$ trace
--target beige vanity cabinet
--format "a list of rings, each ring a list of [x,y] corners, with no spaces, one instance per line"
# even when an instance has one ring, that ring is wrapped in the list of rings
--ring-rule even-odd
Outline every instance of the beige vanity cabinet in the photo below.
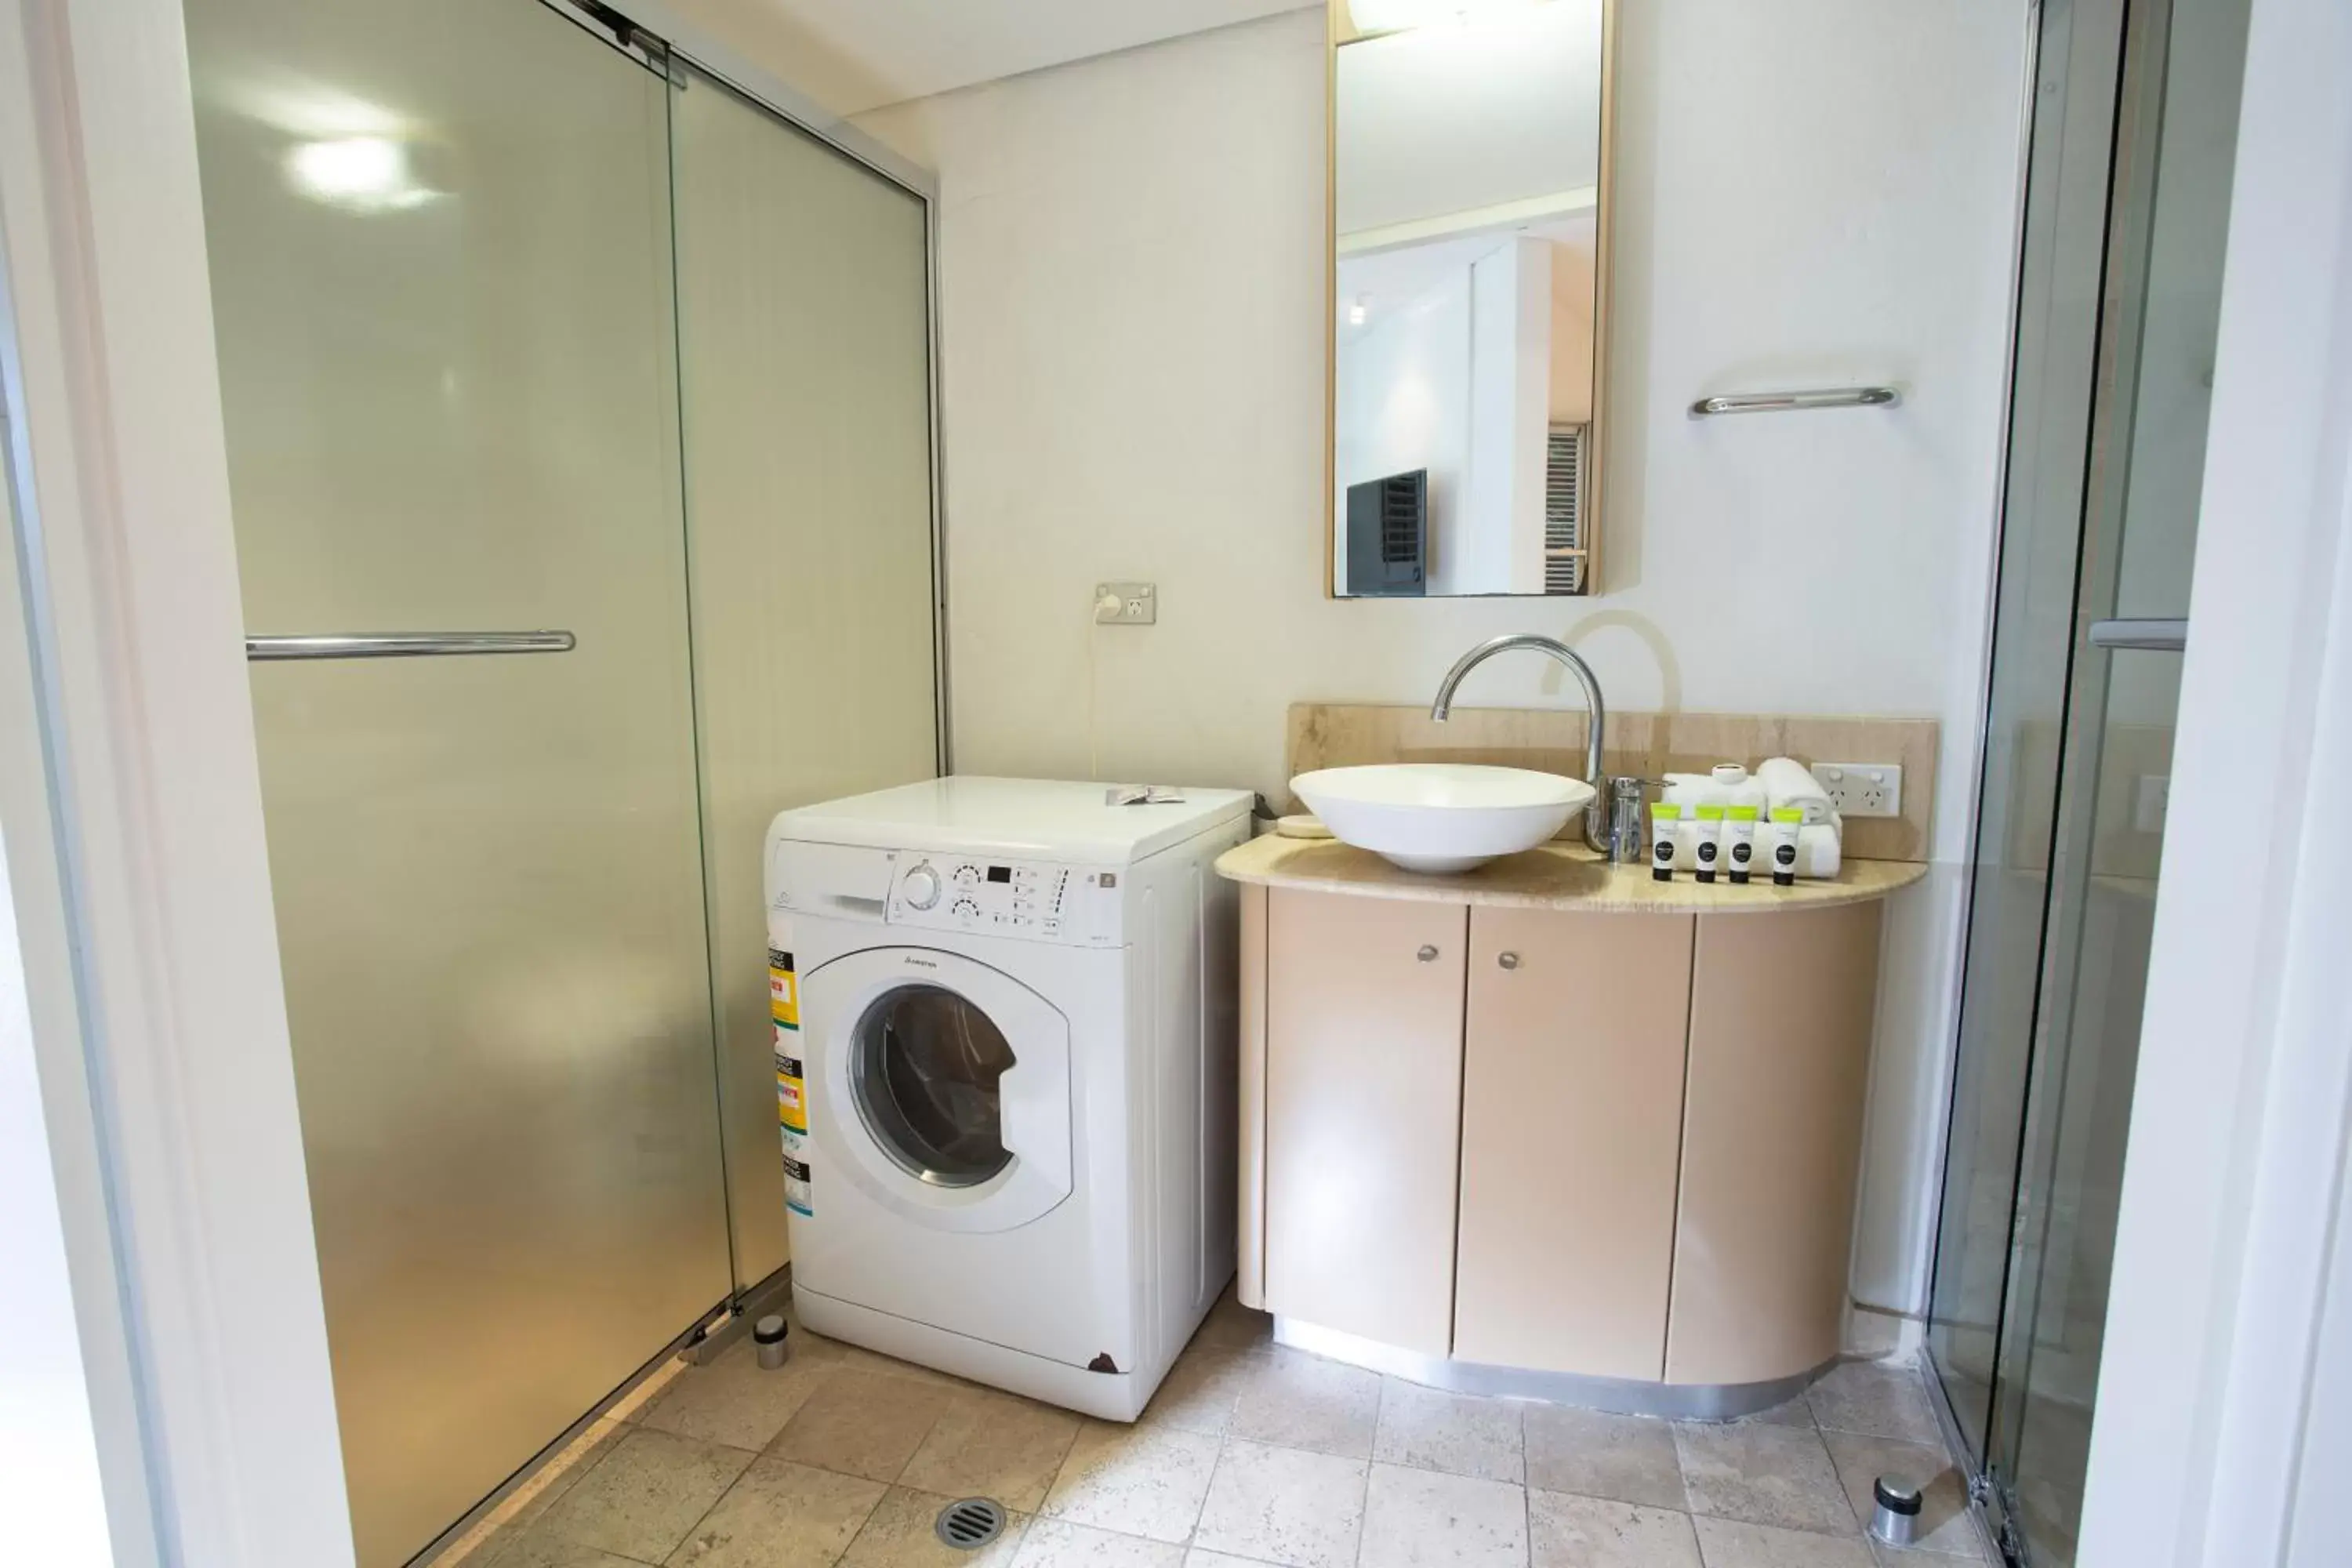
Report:
[[[1664,1351],[1694,921],[1688,917],[1585,916],[1282,890],[1273,893],[1266,929],[1265,1057],[1265,1299],[1272,1311],[1425,1355],[1657,1380]]]
[[[1427,1355],[1447,1355],[1451,1336],[1467,911],[1465,906],[1286,891],[1274,896],[1265,932],[1265,1295],[1276,1312]]]
[[[1266,870],[1243,888],[1241,1300],[1298,1325],[1355,1340],[1371,1364],[1402,1365],[1378,1350],[1476,1370],[1475,1386],[1509,1387],[1490,1373],[1591,1380],[1591,1389],[1664,1384],[1664,1408],[1731,1415],[1778,1399],[1839,1353],[1885,894],[1916,872],[1858,863],[1843,884],[1732,893],[1648,884],[1644,873],[1563,863],[1559,899],[1396,896],[1369,866],[1364,891],[1330,884],[1360,864],[1335,852],[1244,847],[1225,870]],[[1322,887],[1285,886],[1271,871],[1316,865]]]
[[[1661,1377],[1672,1269],[1695,918],[1603,914],[1480,906],[1471,909],[1453,1355],[1465,1361],[1630,1379]]]
[[[1667,1383],[1714,1385],[1761,1383],[1820,1365],[1838,1354],[1845,1305],[1877,974],[1882,905],[1871,901],[1754,917],[1700,917],[1692,973],[1691,1019],[1673,1298],[1664,1368]]]

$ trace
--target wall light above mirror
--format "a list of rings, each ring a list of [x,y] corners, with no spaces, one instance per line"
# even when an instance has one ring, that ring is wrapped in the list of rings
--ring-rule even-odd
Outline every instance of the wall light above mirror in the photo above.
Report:
[[[1598,411],[1601,405],[1608,229],[1608,109],[1612,0],[1330,0],[1332,291],[1329,444],[1331,498],[1328,590],[1340,597],[1591,594],[1598,581]]]

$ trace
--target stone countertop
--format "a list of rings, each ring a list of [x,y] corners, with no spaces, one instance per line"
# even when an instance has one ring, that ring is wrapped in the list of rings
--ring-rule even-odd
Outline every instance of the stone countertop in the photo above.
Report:
[[[1646,865],[1610,866],[1586,846],[1559,841],[1489,862],[1466,873],[1430,874],[1402,870],[1374,854],[1331,839],[1293,838],[1269,833],[1230,849],[1215,864],[1216,872],[1231,880],[1278,888],[1417,900],[1580,911],[1659,914],[1735,914],[1826,908],[1879,899],[1924,877],[1923,863],[1847,858],[1834,879],[1801,879],[1793,887],[1776,887],[1762,876],[1747,885],[1701,884],[1687,871],[1678,871],[1671,881],[1656,881]]]

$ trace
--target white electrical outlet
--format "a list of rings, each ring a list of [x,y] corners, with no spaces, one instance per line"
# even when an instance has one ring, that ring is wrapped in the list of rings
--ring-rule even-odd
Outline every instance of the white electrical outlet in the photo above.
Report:
[[[1828,793],[1833,809],[1843,816],[1866,818],[1900,816],[1902,770],[1898,764],[1870,763],[1821,763],[1811,769]]]
[[[1101,583],[1097,585],[1095,619],[1097,625],[1138,626],[1156,624],[1156,589],[1150,583]]]
[[[2137,777],[2133,817],[2134,831],[2145,834],[2159,835],[2163,832],[2168,804],[2168,774],[2143,774]]]

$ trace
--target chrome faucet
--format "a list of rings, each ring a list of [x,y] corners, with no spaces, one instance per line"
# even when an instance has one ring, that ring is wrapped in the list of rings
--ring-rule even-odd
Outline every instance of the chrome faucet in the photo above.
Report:
[[[1430,710],[1433,721],[1447,722],[1455,689],[1471,670],[1494,655],[1520,647],[1543,652],[1568,668],[1580,684],[1590,713],[1587,755],[1587,780],[1597,793],[1585,811],[1584,836],[1587,845],[1613,861],[1644,859],[1638,806],[1632,814],[1630,831],[1626,825],[1626,814],[1615,808],[1616,783],[1603,775],[1603,755],[1606,711],[1601,687],[1587,662],[1560,640],[1538,634],[1513,633],[1492,637],[1465,653],[1444,676]]]

